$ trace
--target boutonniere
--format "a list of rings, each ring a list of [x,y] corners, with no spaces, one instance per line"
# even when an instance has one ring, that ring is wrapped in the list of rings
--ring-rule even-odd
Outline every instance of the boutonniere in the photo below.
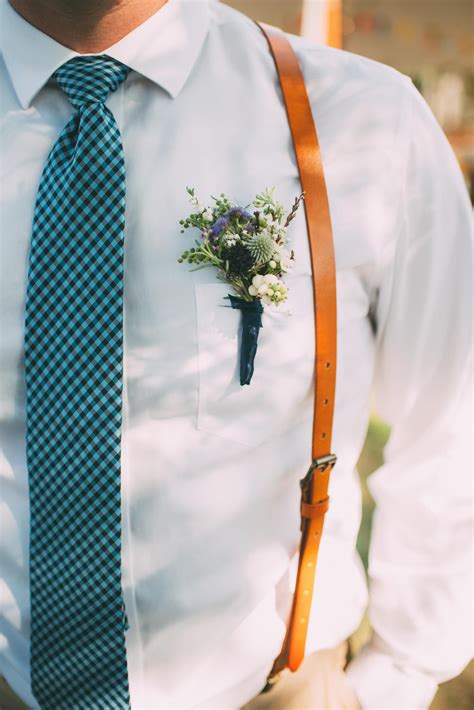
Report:
[[[206,206],[196,197],[194,188],[188,188],[189,199],[195,209],[187,218],[180,220],[182,234],[187,228],[197,228],[201,236],[194,241],[195,246],[183,252],[178,261],[195,265],[192,271],[215,266],[218,279],[229,284],[235,292],[223,298],[228,298],[232,308],[241,309],[240,385],[250,384],[253,373],[259,330],[262,325],[263,304],[278,306],[287,299],[288,289],[284,282],[284,275],[290,271],[295,257],[294,251],[288,249],[287,229],[294,218],[305,193],[296,197],[290,210],[286,213],[283,205],[273,198],[274,187],[257,195],[251,204],[244,207],[237,205],[222,193],[219,198],[211,196],[214,206]]]

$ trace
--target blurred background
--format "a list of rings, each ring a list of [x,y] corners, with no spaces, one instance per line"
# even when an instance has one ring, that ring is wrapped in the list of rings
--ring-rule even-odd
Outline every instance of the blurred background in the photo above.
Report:
[[[411,76],[417,86],[428,102],[447,135],[458,157],[472,201],[474,202],[474,0],[224,0],[230,5],[256,19],[276,25],[291,33],[298,34],[369,57],[390,65]]]
[[[291,33],[300,34],[321,42],[369,57],[392,66],[410,76],[431,107],[451,143],[459,161],[472,201],[474,201],[474,0],[224,0],[230,5],[255,19],[276,25]],[[358,465],[364,496],[364,513],[358,541],[358,548],[365,565],[367,565],[373,504],[366,486],[366,479],[383,461],[383,450],[391,429],[373,412],[366,440]],[[430,710],[474,710],[474,662],[459,677],[441,686]],[[365,618],[352,640],[352,649],[355,653],[368,639],[371,633],[369,619]]]

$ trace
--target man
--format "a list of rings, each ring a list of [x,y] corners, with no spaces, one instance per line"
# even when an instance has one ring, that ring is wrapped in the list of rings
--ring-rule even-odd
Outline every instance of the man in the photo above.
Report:
[[[320,138],[333,224],[337,271],[338,355],[333,447],[339,459],[331,480],[331,508],[326,519],[305,660],[297,674],[286,674],[269,694],[259,694],[283,640],[299,543],[299,480],[309,466],[313,393],[313,318],[311,266],[302,210],[288,230],[296,260],[288,279],[290,306],[265,310],[253,382],[241,388],[237,374],[238,311],[220,306],[229,286],[218,282],[212,269],[190,272],[177,259],[193,240],[180,232],[179,222],[190,210],[185,187],[194,185],[201,200],[223,192],[243,206],[268,185],[286,206],[301,189],[275,70],[264,38],[250,19],[215,1],[3,0],[0,79],[2,122],[1,259],[2,625],[0,670],[4,678],[2,707],[240,708],[299,707],[428,708],[439,683],[459,673],[470,658],[470,516],[467,435],[471,325],[469,286],[472,248],[468,194],[452,150],[427,105],[406,76],[380,63],[290,36],[301,63]],[[374,638],[343,674],[345,641],[358,625],[368,602],[364,574],[355,549],[362,499],[355,467],[365,435],[372,389],[378,411],[393,426],[384,464],[370,481],[377,506],[371,549],[369,609]],[[86,298],[98,311],[87,327],[107,330],[110,320],[100,318],[112,298],[99,292],[109,272],[77,288],[85,270],[105,262],[92,250],[78,272],[75,263],[100,229],[118,239],[105,255],[119,287],[112,305],[120,305],[120,238],[124,243],[123,320],[115,308],[116,333],[123,334],[123,375],[119,348],[106,354],[116,364],[93,379],[102,362],[92,351],[80,354],[79,328],[87,317]],[[122,395],[121,447],[115,447],[113,493],[104,495],[90,483],[105,457],[95,455],[90,430],[99,421],[98,439],[112,416],[67,426],[104,381],[109,379]],[[82,579],[95,632],[91,648],[105,644],[99,621],[102,601],[118,614],[117,634],[101,656],[73,635],[63,644],[56,633],[85,622],[69,599],[88,559]],[[77,503],[79,486],[88,503],[82,519],[68,518],[72,535],[87,529],[78,557],[53,558],[55,538],[67,547],[64,518],[45,506],[45,495]],[[116,534],[110,535],[115,573],[102,584],[92,540],[95,518],[106,506]],[[72,448],[88,475],[58,469],[57,478],[37,476],[37,441],[54,464]],[[88,394],[63,401],[72,407],[69,421],[53,406],[70,371]],[[42,431],[35,387],[51,400],[42,425],[56,425],[54,447]],[[72,676],[92,652],[95,678],[78,689]],[[51,368],[53,334],[64,349]],[[94,542],[108,561],[104,530]],[[54,618],[61,601],[70,608],[69,618]],[[60,378],[55,371],[68,359],[67,337],[73,356]],[[41,348],[35,352],[34,325],[41,332]],[[63,580],[52,600],[54,574]],[[47,666],[48,642],[56,649]],[[89,159],[79,163],[86,143]]]

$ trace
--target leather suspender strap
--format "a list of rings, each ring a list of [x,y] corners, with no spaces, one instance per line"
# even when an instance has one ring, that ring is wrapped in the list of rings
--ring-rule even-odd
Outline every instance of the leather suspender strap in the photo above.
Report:
[[[336,273],[331,222],[327,192],[317,132],[300,65],[292,46],[282,31],[262,23],[257,23],[268,42],[277,70],[292,136],[302,188],[305,194],[304,204],[312,267],[315,335],[314,406],[313,420],[311,464],[301,483],[301,537],[296,585],[284,643],[268,677],[269,684],[286,667],[293,671],[297,670],[303,660],[314,584],[314,578],[325,513],[329,504],[328,489],[330,473],[336,461],[336,455],[330,454],[336,378],[337,315],[336,310]]]

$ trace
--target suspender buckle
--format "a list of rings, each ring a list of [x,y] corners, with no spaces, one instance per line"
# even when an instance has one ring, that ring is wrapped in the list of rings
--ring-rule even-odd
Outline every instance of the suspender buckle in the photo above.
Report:
[[[334,453],[315,458],[312,462],[304,478],[300,480],[300,485],[303,497],[305,497],[309,491],[313,478],[314,473],[317,469],[324,473],[330,466],[331,471],[337,461],[337,457]]]

